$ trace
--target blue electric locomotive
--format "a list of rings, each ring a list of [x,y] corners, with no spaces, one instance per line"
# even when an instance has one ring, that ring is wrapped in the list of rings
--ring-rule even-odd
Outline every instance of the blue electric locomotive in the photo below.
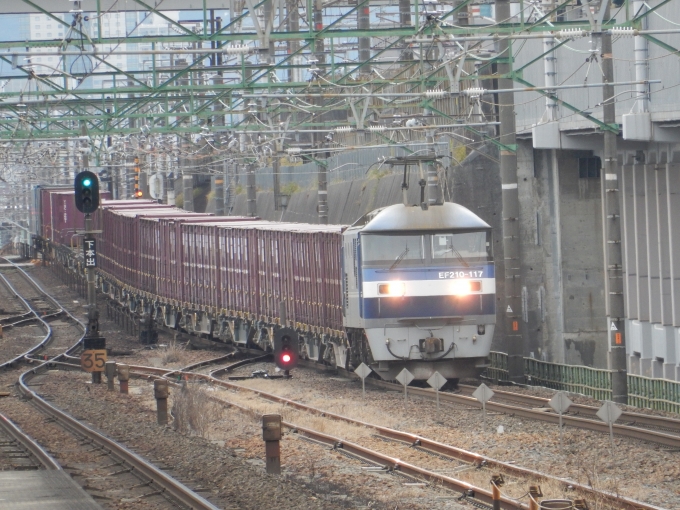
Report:
[[[367,363],[384,379],[393,379],[405,367],[418,379],[428,379],[435,370],[448,379],[477,376],[490,350],[496,317],[495,306],[496,299],[491,227],[468,209],[454,202],[425,207],[397,204],[369,213],[343,233],[343,302],[344,322],[349,342],[347,353],[342,346],[336,346],[336,360],[348,355],[352,364]]]

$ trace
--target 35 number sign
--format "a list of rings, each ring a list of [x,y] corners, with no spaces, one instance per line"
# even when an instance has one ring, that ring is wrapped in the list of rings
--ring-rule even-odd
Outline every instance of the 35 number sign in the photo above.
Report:
[[[103,372],[105,369],[106,360],[107,360],[106,350],[84,350],[81,355],[81,366],[84,371],[89,372]]]

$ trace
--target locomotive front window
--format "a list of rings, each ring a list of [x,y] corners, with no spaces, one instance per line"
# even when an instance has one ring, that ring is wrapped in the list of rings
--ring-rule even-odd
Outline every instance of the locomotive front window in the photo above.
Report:
[[[398,264],[410,261],[417,261],[421,263],[424,261],[424,240],[422,235],[366,235],[362,237],[362,257],[364,263],[381,263]]]
[[[486,260],[490,258],[490,241],[485,230],[480,232],[452,233],[444,233],[432,235],[432,251],[434,259],[463,262],[472,261]]]

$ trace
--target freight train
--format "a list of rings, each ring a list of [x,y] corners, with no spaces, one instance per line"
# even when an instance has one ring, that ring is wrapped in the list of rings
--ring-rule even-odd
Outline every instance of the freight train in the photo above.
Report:
[[[491,227],[468,209],[455,203],[426,206],[392,205],[367,214],[351,226],[273,222],[243,217],[219,217],[191,212],[147,200],[105,200],[94,215],[98,254],[97,280],[99,288],[127,312],[162,326],[242,347],[257,347],[270,351],[276,329],[287,326],[299,332],[301,356],[349,369],[364,361],[382,378],[392,380],[405,367],[420,381],[437,371],[449,380],[478,375],[490,350],[495,321],[495,282]],[[71,233],[82,223],[77,213],[64,216],[64,189],[36,188],[34,228],[35,242],[48,258],[54,258],[81,275],[83,266],[76,250],[64,248],[74,244]]]

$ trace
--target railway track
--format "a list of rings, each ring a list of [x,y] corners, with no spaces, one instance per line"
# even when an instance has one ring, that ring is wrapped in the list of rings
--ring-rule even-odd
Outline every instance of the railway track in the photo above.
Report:
[[[61,467],[47,451],[43,449],[40,445],[25,433],[5,415],[0,414],[0,471],[13,470],[31,470],[48,469],[61,470]]]
[[[207,500],[130,450],[57,408],[42,398],[36,390],[43,382],[48,371],[56,369],[65,370],[80,369],[79,364],[73,363],[75,354],[81,349],[81,341],[84,334],[84,325],[74,316],[60,306],[56,300],[42,289],[23,269],[16,267],[16,271],[7,287],[19,297],[24,292],[33,296],[39,295],[40,299],[27,300],[20,297],[44,332],[44,339],[36,346],[4,364],[7,368],[15,367],[22,361],[38,365],[19,376],[19,388],[22,396],[48,417],[48,421],[76,439],[69,450],[68,457],[78,456],[88,464],[88,470],[103,480],[97,491],[115,491],[120,490],[127,491],[129,498],[149,500],[155,497],[178,508],[207,509],[214,510],[218,508]],[[46,348],[48,341],[51,349],[57,348],[60,353],[50,356],[48,360],[36,360],[30,357],[37,352]],[[60,316],[60,320],[66,328],[56,328],[54,322],[50,325],[45,319],[45,315]],[[30,306],[37,301],[46,306]],[[30,452],[34,449],[26,447]],[[74,337],[79,340],[73,342]]]
[[[619,420],[622,424],[632,427],[641,427],[663,431],[671,432],[680,436],[680,420],[667,417],[650,415],[624,410]],[[548,403],[550,399],[542,397],[494,389],[494,396],[491,400],[497,402],[514,402],[533,409],[540,408],[543,412],[554,413]],[[591,406],[583,404],[572,403],[566,415],[599,420],[596,416],[599,407]],[[471,395],[477,387],[466,385],[459,385],[460,390],[467,396]]]
[[[213,371],[209,374],[197,373],[192,369],[209,367],[211,363],[223,364],[228,358],[223,356],[175,371],[143,366],[129,366],[137,377],[167,378],[174,384],[178,377],[191,380],[206,382],[213,386],[227,389],[251,392],[269,401],[328,420],[344,422],[353,426],[372,429],[376,440],[371,447],[328,434],[324,432],[288,421],[284,422],[284,426],[314,442],[330,446],[333,450],[355,458],[385,472],[393,472],[412,478],[412,482],[439,485],[457,491],[464,499],[493,505],[493,490],[458,479],[455,475],[471,471],[479,472],[478,478],[488,477],[489,481],[494,473],[499,473],[528,489],[531,484],[557,484],[565,492],[571,491],[592,504],[603,505],[597,507],[621,510],[661,510],[656,506],[621,497],[616,494],[595,489],[578,483],[499,461],[422,436],[358,420],[339,414],[316,408],[270,393],[250,388],[214,377],[214,373],[223,374],[231,372],[232,367],[243,366],[244,362],[240,361]],[[528,508],[527,504],[511,497],[503,497],[501,501],[501,508]],[[259,414],[248,407],[220,398],[214,398],[223,404],[260,418]],[[380,442],[388,442],[402,452],[397,456],[381,452]]]
[[[555,424],[559,425],[559,415],[553,412],[551,408],[546,407],[547,399],[539,399],[541,404],[531,408],[524,405],[531,400],[525,398],[522,405],[515,405],[497,401],[493,399],[486,403],[486,410]],[[680,447],[680,432],[676,434],[638,427],[636,421],[630,421],[629,424],[614,423],[613,431],[616,436],[623,437],[659,444],[675,449]],[[586,406],[580,406],[594,411],[583,416],[568,414],[563,415],[562,419],[564,426],[584,429],[609,434],[609,426],[596,417],[597,408]],[[649,427],[653,424],[654,428],[670,430],[680,430],[680,421],[669,418],[641,415],[637,413],[627,413],[628,417],[632,415],[641,417],[645,416],[644,424]],[[471,407],[481,408],[481,404],[473,396],[443,392],[439,392],[439,400],[443,402]],[[409,386],[408,393],[430,399],[436,399],[434,390]],[[389,390],[401,390],[402,386],[392,383],[371,379],[369,384]]]

